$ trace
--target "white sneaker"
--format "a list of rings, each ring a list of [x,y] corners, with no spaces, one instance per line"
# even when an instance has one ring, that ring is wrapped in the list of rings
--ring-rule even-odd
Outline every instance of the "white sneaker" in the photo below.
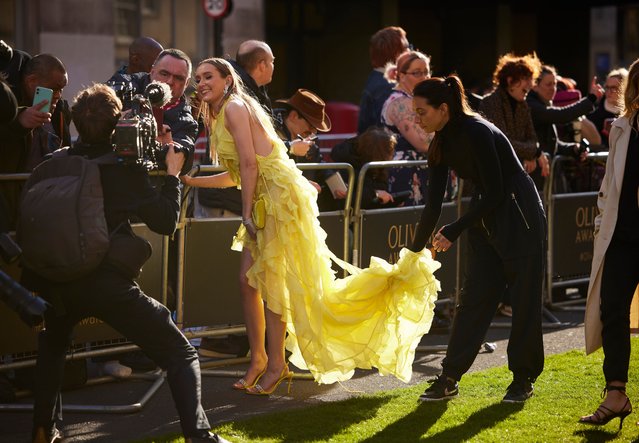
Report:
[[[101,369],[103,374],[111,376],[118,378],[125,378],[129,377],[132,373],[132,369],[130,367],[122,365],[116,360],[112,360],[104,363]]]

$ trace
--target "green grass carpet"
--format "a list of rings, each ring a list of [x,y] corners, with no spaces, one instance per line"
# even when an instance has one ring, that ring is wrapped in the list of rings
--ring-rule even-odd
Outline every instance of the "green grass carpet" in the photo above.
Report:
[[[619,418],[601,427],[591,427],[576,423],[579,417],[593,412],[599,403],[603,382],[601,367],[603,355],[601,351],[586,357],[581,350],[547,357],[544,371],[536,383],[534,396],[523,405],[503,405],[501,401],[511,376],[506,366],[466,375],[460,384],[460,396],[447,402],[416,403],[417,398],[428,384],[424,383],[413,387],[357,397],[348,400],[279,413],[263,415],[245,420],[227,423],[217,427],[214,431],[234,442],[411,442],[564,442],[639,441],[639,411],[626,418],[622,431],[617,433]],[[639,371],[634,363],[639,359],[639,339],[633,338],[633,348],[629,378],[628,395],[639,405],[639,388],[631,382],[639,379]],[[164,441],[181,442],[181,438],[173,437]]]

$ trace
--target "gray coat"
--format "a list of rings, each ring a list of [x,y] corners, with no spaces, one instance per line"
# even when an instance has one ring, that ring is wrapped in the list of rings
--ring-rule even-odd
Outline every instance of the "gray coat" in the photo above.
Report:
[[[585,321],[586,354],[593,352],[602,346],[602,323],[600,317],[600,297],[602,274],[605,255],[612,238],[615,229],[618,213],[618,208],[624,173],[631,128],[628,118],[622,117],[613,122],[609,138],[610,146],[605,175],[598,196],[597,204],[599,212],[594,221],[595,229],[594,248],[586,308]]]

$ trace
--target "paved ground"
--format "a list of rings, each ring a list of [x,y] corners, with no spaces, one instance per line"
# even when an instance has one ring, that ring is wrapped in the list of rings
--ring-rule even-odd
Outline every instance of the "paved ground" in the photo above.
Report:
[[[371,371],[359,371],[354,378],[346,383],[327,386],[304,380],[294,380],[291,395],[286,395],[286,388],[280,387],[276,395],[269,398],[255,398],[229,388],[236,375],[240,376],[245,365],[236,365],[224,368],[230,375],[226,377],[203,376],[203,405],[212,424],[234,420],[285,408],[297,408],[319,403],[336,401],[356,395],[356,391],[369,392],[404,387],[404,383],[389,377],[381,377]],[[166,382],[140,412],[124,414],[84,413],[65,413],[63,430],[67,436],[66,442],[124,442],[179,432],[179,424]],[[150,385],[148,381],[122,381],[92,386],[63,393],[63,401],[67,404],[123,405],[138,402]],[[547,355],[564,352],[573,349],[583,349],[583,310],[552,312],[560,321],[566,322],[562,328],[545,328],[544,333],[544,344]],[[4,412],[0,413],[0,442],[29,442],[31,412]],[[506,354],[508,327],[490,328],[487,341],[497,343],[496,352],[481,352],[470,371],[475,371],[506,364]],[[414,364],[414,375],[409,385],[421,383],[438,373],[443,352],[425,353],[419,352]],[[423,346],[446,345],[448,335],[429,334],[422,341]],[[21,403],[30,402],[27,397]]]

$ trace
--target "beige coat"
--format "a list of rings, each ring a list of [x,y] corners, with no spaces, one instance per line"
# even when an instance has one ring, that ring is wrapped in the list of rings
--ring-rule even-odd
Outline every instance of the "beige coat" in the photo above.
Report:
[[[613,122],[609,137],[609,152],[605,174],[598,196],[597,204],[599,212],[594,221],[594,230],[595,234],[594,247],[585,318],[585,330],[586,352],[588,354],[593,352],[602,346],[602,323],[600,317],[600,301],[601,281],[605,254],[610,243],[616,225],[619,201],[622,185],[628,146],[631,131],[631,127],[626,117],[621,117]]]

